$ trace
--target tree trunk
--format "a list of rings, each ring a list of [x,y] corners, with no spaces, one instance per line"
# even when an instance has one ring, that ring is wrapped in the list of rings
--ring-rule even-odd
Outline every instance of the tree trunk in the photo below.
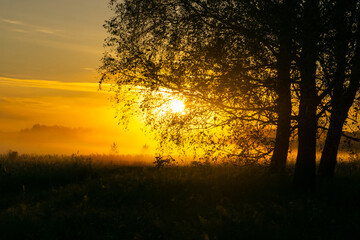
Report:
[[[317,121],[316,111],[317,107],[316,95],[315,86],[315,81],[313,86],[308,86],[308,94],[301,93],[299,114],[298,135],[298,152],[295,166],[294,181],[294,185],[299,188],[305,188],[307,189],[315,187],[316,159],[316,143]],[[304,79],[302,76],[302,82]],[[312,96],[306,96],[308,95],[314,95]],[[307,90],[301,91],[303,92]]]
[[[330,125],[325,142],[325,144],[320,161],[319,168],[318,173],[319,171],[320,176],[326,179],[332,179],[334,175],[335,165],[336,167],[337,159],[338,149],[342,133],[343,125],[346,117],[340,116],[345,113],[338,113],[337,111],[333,111],[331,115]],[[349,110],[345,110],[347,112]]]
[[[278,116],[274,151],[270,163],[270,173],[275,174],[283,174],[285,171],[289,145],[291,121],[291,112],[292,108],[291,99],[291,80],[290,76],[291,64],[291,52],[292,36],[291,32],[293,27],[291,23],[293,7],[293,0],[289,0],[283,2],[280,20],[279,42],[278,69],[278,79],[276,89],[278,95],[277,104],[277,110]]]
[[[318,171],[321,176],[326,179],[331,179],[334,177],[334,173],[337,160],[338,149],[342,133],[342,129],[348,114],[348,112],[354,101],[360,86],[360,62],[358,59],[353,68],[352,75],[350,79],[350,83],[348,88],[346,92],[336,100],[342,100],[340,104],[334,104],[331,114],[330,119],[330,124],[321,158]],[[358,49],[358,53],[360,52]]]
[[[290,127],[291,105],[291,101],[290,94],[288,96],[284,88],[284,93],[279,95],[278,102],[279,100],[278,106],[279,110],[278,111],[278,116],[277,129],[275,143],[274,151],[271,159],[270,168],[270,172],[274,174],[275,173],[279,173],[281,174],[285,172],[287,158],[289,145],[290,131]],[[288,91],[290,92],[290,86]]]
[[[349,110],[353,103],[360,86],[360,49],[358,46],[356,53],[354,57],[355,60],[352,68],[349,85],[345,90],[343,84],[339,85],[340,86],[334,85],[339,89],[340,93],[334,94],[332,101],[332,109],[330,119],[330,124],[326,139],[325,144],[320,161],[319,169],[319,173],[323,178],[328,179],[332,179],[334,175],[338,150],[339,145],[342,133],[342,129],[348,114]],[[346,61],[346,57],[342,60]],[[338,89],[334,89],[335,93]],[[345,82],[343,78],[342,83]]]
[[[300,39],[301,48],[299,63],[298,61],[301,79],[300,84],[300,101],[298,121],[298,152],[295,166],[294,181],[294,185],[298,188],[309,189],[315,187],[316,181],[316,144],[317,122],[317,117],[316,112],[318,103],[318,99],[316,87],[316,63],[319,51],[317,44],[320,39],[319,19],[319,0],[309,0],[304,3],[304,16],[299,25]]]
[[[291,61],[288,47],[280,47],[279,68],[278,66],[279,78],[277,85],[277,90],[278,94],[277,105],[278,118],[277,123],[277,128],[274,151],[271,159],[270,168],[270,172],[274,174],[278,173],[282,174],[285,171],[289,145],[291,117],[291,112],[292,104],[291,106],[290,79],[290,61]]]

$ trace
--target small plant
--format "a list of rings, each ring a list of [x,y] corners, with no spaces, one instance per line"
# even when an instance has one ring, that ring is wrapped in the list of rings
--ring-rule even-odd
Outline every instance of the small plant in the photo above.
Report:
[[[110,152],[113,154],[115,154],[115,155],[119,153],[119,145],[115,142],[113,142],[111,146]]]
[[[3,166],[0,162],[0,175],[7,173],[6,172],[5,167],[3,167]]]
[[[16,159],[18,156],[18,152],[16,151],[9,150],[8,155],[8,159],[12,161]]]
[[[173,157],[169,156],[165,157],[160,155],[155,157],[155,161],[153,163],[157,168],[161,168],[167,165],[170,165],[175,162],[175,159]]]

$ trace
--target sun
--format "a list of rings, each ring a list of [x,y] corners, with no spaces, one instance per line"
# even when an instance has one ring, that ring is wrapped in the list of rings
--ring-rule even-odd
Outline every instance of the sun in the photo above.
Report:
[[[171,102],[170,107],[171,111],[175,113],[180,113],[184,111],[185,107],[185,106],[184,102],[178,99],[176,99]]]

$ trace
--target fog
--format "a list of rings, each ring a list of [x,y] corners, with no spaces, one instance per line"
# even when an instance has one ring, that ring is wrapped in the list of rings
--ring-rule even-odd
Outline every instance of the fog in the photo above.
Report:
[[[36,124],[31,127],[19,131],[7,132],[0,132],[0,152],[3,153],[11,150],[26,154],[71,154],[75,153],[80,154],[151,154],[154,148],[149,145],[137,139],[136,135],[119,136],[108,130],[85,128],[73,128],[56,125],[51,126]]]

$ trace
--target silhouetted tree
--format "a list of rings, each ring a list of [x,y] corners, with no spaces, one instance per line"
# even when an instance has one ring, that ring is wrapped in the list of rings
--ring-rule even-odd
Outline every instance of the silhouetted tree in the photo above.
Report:
[[[292,44],[294,29],[294,24],[296,1],[291,0],[279,1],[260,1],[254,0],[252,1],[236,1],[243,4],[242,8],[237,9],[237,16],[230,18],[227,16],[219,16],[217,11],[213,11],[211,15],[220,22],[224,23],[226,27],[231,28],[238,34],[244,35],[246,39],[262,44],[269,49],[272,55],[272,59],[277,76],[274,82],[275,86],[274,90],[277,95],[276,104],[276,110],[277,116],[276,123],[277,125],[274,151],[271,159],[270,172],[275,173],[280,173],[284,172],[288,153],[290,133],[292,104],[291,106],[291,93],[290,88],[292,81],[290,74],[291,70],[291,63],[293,59],[292,53],[293,53]],[[191,1],[198,4],[205,12],[209,13],[208,7],[204,2],[198,1]]]
[[[160,130],[158,135],[161,144],[165,146],[167,142],[173,142],[179,145],[187,141],[196,151],[200,143],[207,156],[218,153],[231,159],[249,159],[262,157],[268,153],[269,138],[266,134],[274,120],[274,97],[273,88],[276,75],[273,64],[273,53],[255,38],[247,38],[246,34],[251,33],[254,21],[247,24],[244,17],[238,19],[248,26],[240,31],[229,26],[229,22],[243,12],[238,9],[244,7],[241,2],[234,8],[232,1],[226,1],[221,5],[212,0],[205,6],[187,1],[163,1],[149,0],[147,1],[126,1],[122,3],[110,2],[117,15],[105,24],[111,36],[106,43],[112,48],[104,58],[102,82],[111,80],[116,84],[117,100],[122,106],[122,113],[134,111],[137,102],[134,95],[128,91],[141,92],[139,111],[145,113],[147,123],[155,129]],[[187,106],[184,114],[159,114],[159,110],[171,100],[170,95],[182,98]],[[221,17],[221,21],[214,17],[214,12]]]
[[[303,1],[300,5],[300,13],[296,28],[297,34],[297,46],[298,56],[296,60],[300,75],[300,97],[300,103],[298,119],[298,138],[299,142],[297,159],[295,169],[294,183],[300,187],[311,187],[315,185],[316,133],[319,126],[317,120],[321,118],[330,118],[329,126],[325,121],[325,126],[328,130],[318,172],[329,179],[333,176],[343,126],[348,116],[348,112],[354,101],[359,88],[359,65],[358,34],[359,1]],[[326,113],[330,109],[330,116]]]
[[[276,66],[278,75],[275,90],[277,94],[277,124],[275,144],[274,151],[271,159],[270,168],[270,173],[283,173],[285,170],[289,146],[292,107],[291,100],[291,86],[292,80],[290,75],[291,69],[291,63],[293,59],[292,53],[293,49],[292,43],[293,37],[293,30],[295,1],[291,0],[286,0],[282,2],[276,2],[276,4],[273,8],[274,10],[265,7],[263,10],[265,17],[267,11],[273,12],[273,20],[277,24],[271,28],[273,29],[272,35],[277,38],[277,46],[272,46],[279,51],[274,54],[277,60]],[[267,24],[275,24],[268,19]]]
[[[327,73],[327,86],[330,90],[330,121],[324,147],[320,161],[319,169],[319,173],[326,178],[333,178],[339,145],[342,134],[342,130],[350,108],[355,100],[356,94],[359,90],[360,72],[360,51],[359,46],[360,36],[359,23],[360,1],[339,0],[334,2],[332,13],[327,41],[328,46],[321,62],[324,69]]]
[[[317,107],[319,103],[318,95],[316,87],[316,80],[317,62],[319,55],[319,47],[321,30],[320,26],[321,21],[320,16],[319,0],[309,1],[302,1],[299,11],[300,15],[297,21],[297,64],[300,74],[300,81],[299,86],[300,90],[298,122],[298,151],[295,168],[294,179],[295,186],[304,187],[310,187],[315,185],[316,153],[317,114]]]
[[[284,172],[289,144],[291,109],[290,79],[292,30],[293,7],[294,1],[279,1],[222,1],[222,5],[217,1],[126,1],[122,5],[111,1],[118,15],[105,25],[113,37],[108,41],[109,45],[116,46],[117,58],[112,55],[105,56],[103,81],[123,70],[127,70],[126,80],[116,82],[124,85],[128,84],[141,86],[158,91],[162,86],[186,97],[187,104],[194,100],[193,109],[199,110],[198,103],[209,105],[201,109],[203,117],[216,113],[217,122],[213,121],[210,125],[205,125],[202,117],[202,125],[207,127],[230,127],[230,133],[223,144],[231,142],[242,145],[242,154],[245,148],[254,150],[259,144],[250,147],[244,137],[250,134],[253,139],[259,138],[252,142],[260,142],[265,139],[259,133],[277,120],[277,130],[274,153],[271,162],[271,172]],[[254,131],[254,122],[261,123],[260,131]],[[187,123],[193,124],[194,118],[186,117]],[[177,117],[178,122],[183,128],[186,123]],[[162,139],[174,139],[162,135]],[[129,76],[130,71],[138,74]],[[168,71],[167,75],[158,72]],[[278,99],[276,108],[274,98]],[[165,127],[170,124],[162,122]],[[278,116],[274,115],[274,110]]]

